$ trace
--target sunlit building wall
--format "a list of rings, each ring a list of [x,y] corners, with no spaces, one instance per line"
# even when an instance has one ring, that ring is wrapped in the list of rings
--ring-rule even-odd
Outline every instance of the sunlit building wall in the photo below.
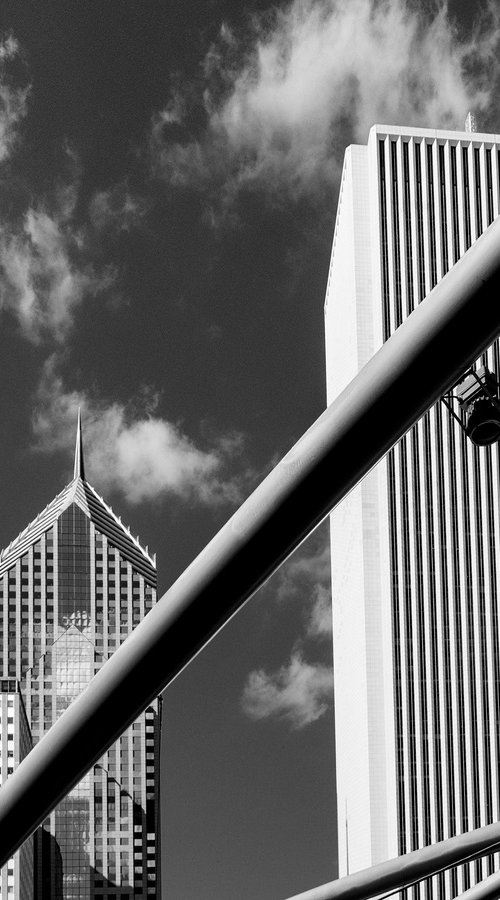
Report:
[[[25,710],[18,683],[15,679],[0,679],[0,785],[4,782],[30,750],[32,746],[31,736]],[[33,838],[29,838],[0,871],[0,898],[7,900],[33,900]]]
[[[19,680],[35,744],[156,602],[156,561],[123,524],[84,478],[83,459],[78,442],[74,479],[0,556],[0,633],[3,677]],[[160,898],[158,841],[159,837],[159,773],[160,709],[158,700],[149,707],[59,805],[36,834],[35,895],[38,900],[82,900],[96,897],[114,900],[121,897]]]
[[[475,448],[443,404],[436,404],[331,515],[331,527],[339,857],[340,875],[500,819],[500,662],[498,604],[499,581],[497,557],[500,546],[499,446]],[[346,150],[334,237],[326,301],[327,395],[330,403],[499,213],[500,135],[373,126],[366,146],[354,145]],[[494,870],[492,858],[454,870],[414,891],[422,896],[452,897]],[[480,361],[500,374],[499,346],[497,342]]]

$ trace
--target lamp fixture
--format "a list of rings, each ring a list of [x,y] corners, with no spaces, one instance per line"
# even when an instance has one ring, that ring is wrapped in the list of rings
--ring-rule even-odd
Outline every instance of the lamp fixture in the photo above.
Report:
[[[471,369],[456,383],[450,393],[441,398],[464,432],[476,446],[488,446],[500,440],[500,413],[499,384],[495,375],[484,365],[475,370]],[[453,399],[459,402],[459,415],[454,411],[452,404]]]

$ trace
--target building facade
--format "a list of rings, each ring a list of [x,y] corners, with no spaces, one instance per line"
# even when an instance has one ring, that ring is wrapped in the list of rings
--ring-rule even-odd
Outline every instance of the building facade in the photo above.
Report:
[[[123,524],[85,478],[81,429],[79,420],[73,480],[0,555],[0,635],[2,677],[19,681],[34,744],[43,735],[156,602],[156,561]],[[159,841],[159,762],[161,711],[158,700],[143,713],[60,804],[35,835],[34,897],[38,900],[88,900],[99,897],[114,900],[125,896],[143,900],[160,897]]]
[[[442,403],[436,404],[331,515],[331,527],[339,861],[341,875],[500,819],[500,659],[498,605],[499,590],[500,498],[498,446],[474,447]],[[346,151],[334,237],[325,310],[328,396],[330,403],[500,212],[500,135],[373,126],[366,146],[352,146]],[[453,897],[494,870],[492,858],[455,869],[414,890],[415,896]],[[500,374],[498,341],[479,362]]]
[[[4,782],[30,750],[32,746],[31,734],[18,682],[14,679],[0,679],[0,785]],[[31,836],[0,871],[0,898],[7,900],[33,900],[33,840]]]

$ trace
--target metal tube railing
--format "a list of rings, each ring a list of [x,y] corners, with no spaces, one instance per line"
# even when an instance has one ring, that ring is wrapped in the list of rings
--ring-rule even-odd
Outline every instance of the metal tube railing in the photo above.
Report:
[[[498,900],[500,897],[500,872],[495,872],[460,895],[456,900]]]
[[[495,823],[437,843],[378,864],[293,896],[288,900],[368,900],[398,892],[442,871],[497,851],[500,847],[500,823]],[[466,892],[463,896],[464,900],[482,900],[484,894]],[[500,894],[485,893],[484,897],[496,897]],[[470,891],[479,890],[479,885],[475,885]],[[484,890],[493,889],[491,883]]]
[[[500,330],[500,219],[495,221],[288,453],[154,607],[0,789],[0,867],[133,720],[185,666],[330,511],[493,340]]]

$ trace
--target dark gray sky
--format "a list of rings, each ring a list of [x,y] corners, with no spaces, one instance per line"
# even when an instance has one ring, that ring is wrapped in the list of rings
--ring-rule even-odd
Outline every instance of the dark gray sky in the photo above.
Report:
[[[0,10],[0,406],[1,547],[6,545],[69,480],[77,405],[82,406],[88,479],[158,557],[160,592],[169,586],[244,498],[324,408],[323,306],[343,150],[352,141],[364,142],[374,122],[460,128],[469,108],[475,110],[483,130],[500,130],[494,101],[498,80],[498,17],[470,4],[430,5],[426,19],[399,0],[294,0],[272,7],[264,2],[103,0],[34,2],[3,0]],[[333,729],[327,538],[324,526],[165,692],[163,766],[163,892],[176,900],[278,900],[334,877],[336,868]]]

